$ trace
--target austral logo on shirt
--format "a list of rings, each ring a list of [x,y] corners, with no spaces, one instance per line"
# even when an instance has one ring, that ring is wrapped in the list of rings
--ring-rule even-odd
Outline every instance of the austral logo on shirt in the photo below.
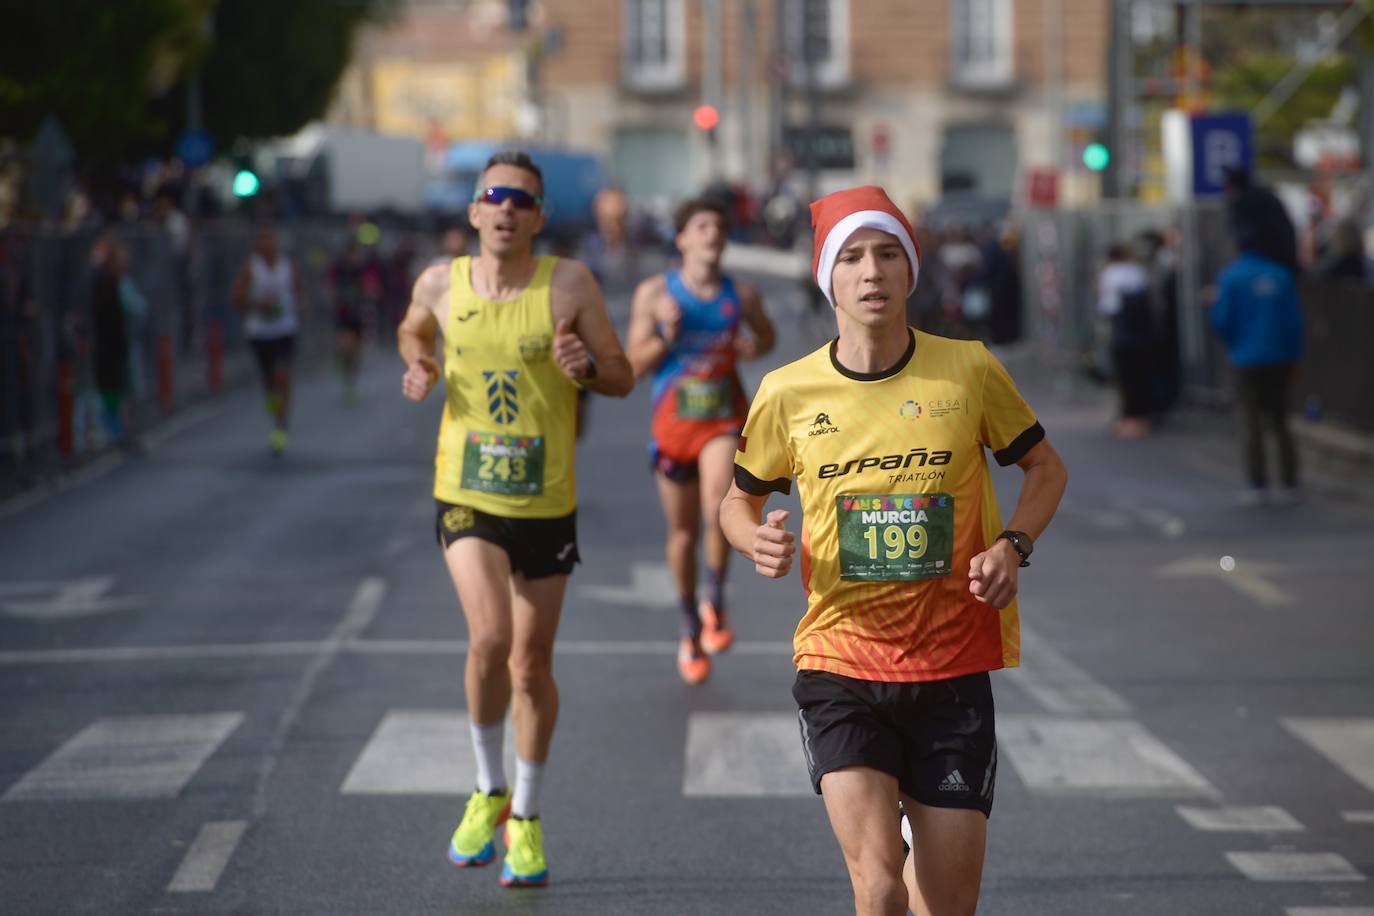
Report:
[[[828,413],[823,412],[818,414],[816,418],[810,425],[808,436],[813,437],[821,436],[840,432],[839,428],[833,425]]]
[[[482,371],[483,378],[486,383],[489,412],[496,423],[506,425],[513,423],[519,414],[518,396],[515,382],[519,374],[518,370]]]

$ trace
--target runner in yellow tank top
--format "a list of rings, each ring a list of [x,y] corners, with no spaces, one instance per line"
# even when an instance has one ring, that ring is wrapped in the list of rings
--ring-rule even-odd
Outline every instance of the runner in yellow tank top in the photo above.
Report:
[[[578,383],[562,371],[551,355],[554,328],[551,306],[551,283],[559,258],[539,256],[529,285],[512,299],[496,303],[474,292],[470,281],[473,258],[455,258],[451,266],[448,320],[443,332],[446,408],[441,423],[436,463],[435,498],[509,518],[552,518],[566,516],[575,509],[574,456]]]
[[[465,686],[478,772],[476,786],[447,850],[450,861],[459,866],[484,866],[494,859],[494,829],[509,817],[501,882],[507,886],[539,886],[548,882],[539,809],[539,790],[558,711],[558,691],[552,676],[553,645],[569,573],[576,562],[574,451],[578,388],[624,397],[633,388],[633,375],[591,273],[580,262],[533,255],[533,239],[543,225],[541,172],[525,152],[510,151],[491,157],[468,212],[480,242],[480,255],[430,267],[416,281],[411,304],[398,330],[398,348],[407,367],[401,384],[405,398],[422,401],[442,378],[445,386],[445,405],[436,460],[436,532],[465,614],[469,636]],[[509,789],[502,765],[504,720],[514,707],[517,780]],[[439,334],[445,339],[443,369],[433,357]]]

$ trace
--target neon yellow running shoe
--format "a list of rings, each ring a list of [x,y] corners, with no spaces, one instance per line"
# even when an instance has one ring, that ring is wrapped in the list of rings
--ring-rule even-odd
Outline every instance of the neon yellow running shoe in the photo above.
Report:
[[[453,864],[462,867],[484,866],[492,861],[495,852],[493,840],[496,827],[509,817],[511,797],[507,789],[498,794],[488,794],[475,789],[467,803],[462,821],[453,833],[447,855]]]
[[[542,827],[539,817],[527,819],[512,817],[506,824],[506,841],[508,850],[504,861],[500,882],[504,887],[541,887],[548,884],[549,877],[543,850]]]
[[[281,455],[284,451],[287,445],[288,438],[285,429],[275,428],[270,432],[270,444],[271,450],[274,455]]]

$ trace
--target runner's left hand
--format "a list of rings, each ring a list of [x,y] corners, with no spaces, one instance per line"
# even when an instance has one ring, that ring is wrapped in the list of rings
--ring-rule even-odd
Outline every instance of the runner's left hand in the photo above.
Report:
[[[1020,557],[1008,541],[1000,538],[993,546],[971,558],[969,572],[969,591],[979,601],[998,609],[1005,607],[1017,594]]]
[[[556,329],[553,346],[554,359],[562,371],[572,379],[586,379],[591,363],[590,357],[581,338],[570,329],[568,319],[559,319]]]

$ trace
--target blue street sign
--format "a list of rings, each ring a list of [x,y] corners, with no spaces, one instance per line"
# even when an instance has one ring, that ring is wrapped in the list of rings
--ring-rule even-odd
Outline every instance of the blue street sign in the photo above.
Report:
[[[1196,196],[1218,195],[1224,191],[1226,170],[1239,167],[1250,173],[1254,168],[1253,126],[1247,113],[1218,113],[1192,117],[1193,191]]]
[[[211,136],[204,130],[185,129],[177,138],[174,149],[176,155],[189,168],[197,168],[210,162],[214,154],[214,145]]]

